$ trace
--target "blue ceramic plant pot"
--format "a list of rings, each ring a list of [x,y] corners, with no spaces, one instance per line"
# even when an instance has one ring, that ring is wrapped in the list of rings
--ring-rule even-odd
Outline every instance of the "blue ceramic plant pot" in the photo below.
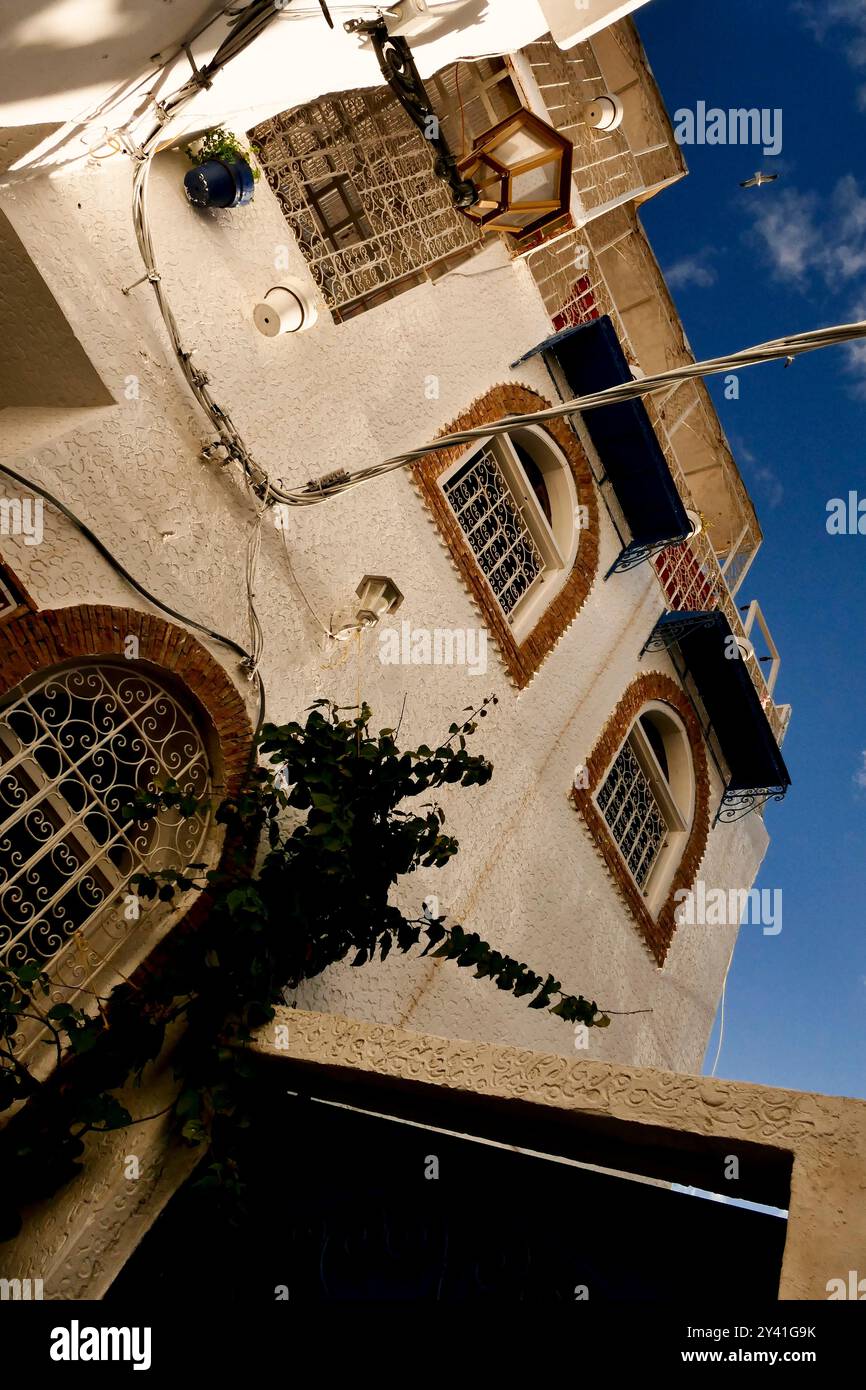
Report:
[[[252,170],[248,162],[244,160],[229,162],[218,160],[211,160],[193,168],[185,175],[184,184],[189,201],[196,206],[206,207],[229,208],[246,204],[252,200],[255,184]]]

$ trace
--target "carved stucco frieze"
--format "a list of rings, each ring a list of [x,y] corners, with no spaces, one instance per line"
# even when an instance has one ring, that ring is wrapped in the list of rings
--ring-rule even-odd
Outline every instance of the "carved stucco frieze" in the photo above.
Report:
[[[848,1269],[866,1270],[866,1103],[708,1077],[575,1059],[521,1049],[437,1037],[327,1014],[279,1008],[274,1021],[259,1032],[254,1048],[271,1063],[301,1064],[322,1076],[377,1083],[380,1109],[387,1110],[389,1082],[403,1091],[414,1083],[469,1097],[483,1096],[507,1102],[597,1119],[610,1118],[635,1126],[635,1145],[657,1144],[659,1130],[726,1141],[756,1144],[793,1154],[789,1223],[779,1297],[825,1299],[828,1279],[847,1276]],[[0,1248],[0,1276],[44,1278],[46,1298],[100,1298],[170,1197],[194,1167],[200,1152],[171,1141],[166,1115],[133,1129],[89,1138],[86,1171],[54,1197],[28,1212],[24,1228],[16,1240]],[[150,1114],[166,1106],[175,1084],[165,1055],[141,1089],[129,1094],[128,1104],[135,1114]],[[124,1157],[132,1152],[140,1156],[141,1178],[131,1182],[125,1175]]]

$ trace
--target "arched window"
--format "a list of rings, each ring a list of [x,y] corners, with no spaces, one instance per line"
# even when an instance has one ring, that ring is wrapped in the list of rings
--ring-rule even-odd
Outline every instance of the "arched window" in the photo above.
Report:
[[[207,802],[212,778],[209,754],[193,715],[154,675],[126,661],[83,662],[37,675],[0,712],[0,959],[5,961],[52,960],[64,953],[88,926],[114,912],[119,918],[131,875],[139,871],[183,866],[196,858],[208,829],[209,811],[185,819],[177,812],[163,812],[148,822],[125,819],[122,811],[140,791],[155,790],[172,778],[183,793]]]
[[[468,449],[461,445],[434,450],[414,464],[415,480],[448,546],[455,565],[516,686],[525,687],[582,608],[597,576],[599,545],[598,503],[589,464],[578,438],[561,419],[512,427],[507,434],[483,436]],[[492,388],[442,431],[455,434],[510,417],[532,415],[551,406],[547,398],[513,381]]]
[[[578,496],[568,459],[547,431],[533,424],[480,441],[438,480],[488,587],[518,642],[526,636],[564,585],[574,564],[579,543]]]
[[[612,881],[659,966],[663,965],[678,925],[679,891],[692,888],[705,852],[709,831],[710,780],[704,737],[692,705],[679,684],[664,673],[652,672],[639,676],[626,688],[584,763],[579,763],[570,795],[608,869]]]
[[[670,882],[688,838],[694,816],[695,782],[688,736],[680,718],[672,708],[659,702],[646,706],[634,720],[597,793],[597,804],[630,874],[652,913],[658,913],[667,895]]]

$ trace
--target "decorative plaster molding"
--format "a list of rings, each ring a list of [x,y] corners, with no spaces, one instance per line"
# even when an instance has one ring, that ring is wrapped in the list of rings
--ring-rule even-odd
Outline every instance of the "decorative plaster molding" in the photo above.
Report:
[[[377,1110],[398,1115],[409,1097],[426,1122],[437,1124],[437,1109],[450,1098],[463,1101],[464,1133],[483,1133],[482,1117],[493,1104],[500,1127],[529,1116],[532,1133],[552,1119],[592,1126],[601,1134],[616,1125],[636,1154],[659,1152],[681,1157],[684,1149],[740,1152],[777,1151],[780,1163],[794,1155],[788,1229],[779,1298],[826,1300],[828,1280],[866,1266],[866,1103],[733,1081],[569,1058],[521,1049],[446,1039],[333,1015],[279,1008],[274,1022],[260,1031],[253,1049],[271,1065],[284,1065],[296,1086],[299,1067],[313,1095],[336,1085],[363,1106],[375,1086]],[[0,1249],[0,1276],[45,1279],[46,1298],[100,1298],[168,1200],[193,1169],[200,1152],[169,1140],[166,1116],[129,1130],[88,1136],[88,1168],[52,1199],[30,1210],[22,1234]],[[150,1113],[166,1105],[174,1085],[167,1051],[130,1100],[135,1112]],[[142,1178],[135,1184],[124,1177],[123,1155],[131,1151],[141,1156]]]

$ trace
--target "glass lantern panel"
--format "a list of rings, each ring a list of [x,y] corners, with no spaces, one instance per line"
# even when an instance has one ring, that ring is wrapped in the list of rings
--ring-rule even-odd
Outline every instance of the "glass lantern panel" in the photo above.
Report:
[[[497,217],[495,224],[497,228],[519,230],[536,219],[538,215],[535,210],[523,210],[511,208]]]
[[[558,172],[556,161],[549,163],[513,176],[511,183],[511,204],[540,203],[538,202],[554,203],[558,202]]]
[[[490,147],[492,153],[496,159],[511,168],[527,161],[536,159],[546,153],[551,153],[551,148],[548,142],[534,132],[519,129]]]

